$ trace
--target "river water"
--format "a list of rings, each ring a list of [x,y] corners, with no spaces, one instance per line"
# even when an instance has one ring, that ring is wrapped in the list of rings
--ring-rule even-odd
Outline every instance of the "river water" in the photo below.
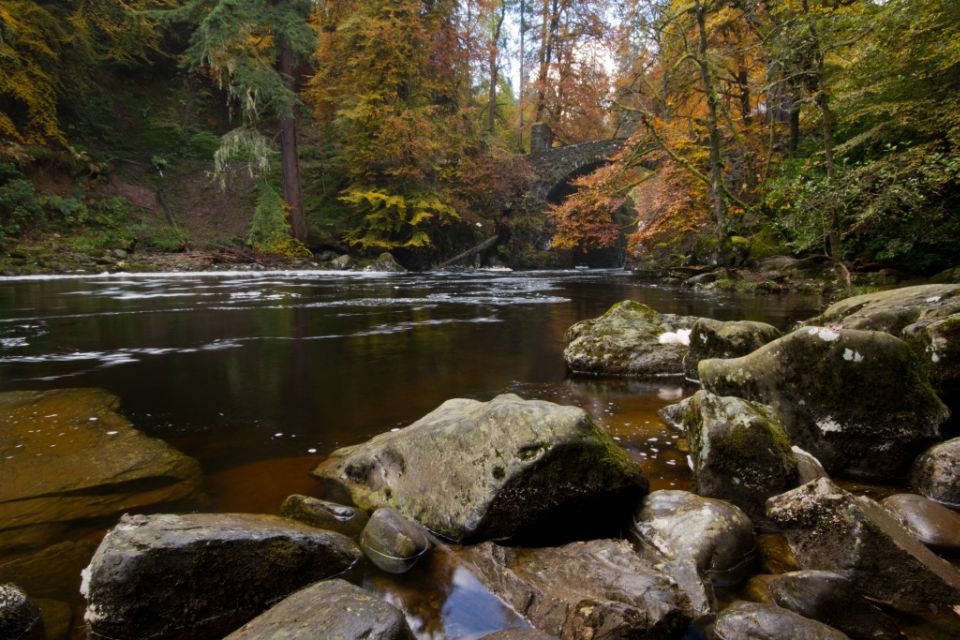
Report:
[[[644,465],[654,488],[689,487],[685,456],[655,411],[693,392],[678,379],[636,381],[569,378],[562,359],[563,333],[574,322],[601,314],[614,302],[631,298],[666,313],[765,321],[782,328],[816,313],[821,300],[810,296],[747,297],[644,284],[624,271],[483,272],[405,274],[252,271],[246,272],[0,279],[0,391],[100,386],[120,396],[123,413],[143,432],[164,439],[200,461],[206,475],[211,510],[273,513],[287,494],[312,492],[309,470],[331,450],[410,423],[453,396],[486,400],[504,392],[582,406]],[[399,581],[369,572],[358,579],[405,608],[421,638],[471,638],[517,622],[468,575],[435,560]]]

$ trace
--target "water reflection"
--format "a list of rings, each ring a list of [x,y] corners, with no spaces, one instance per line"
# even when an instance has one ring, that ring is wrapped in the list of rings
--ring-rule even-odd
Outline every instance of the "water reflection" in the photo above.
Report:
[[[200,461],[207,476],[212,510],[275,513],[284,496],[311,492],[310,468],[331,450],[413,422],[453,396],[486,400],[503,391],[582,407],[644,466],[653,488],[689,488],[684,439],[660,421],[655,411],[694,392],[678,378],[649,381],[568,379],[561,355],[565,330],[574,322],[600,314],[616,301],[633,298],[662,312],[765,321],[783,328],[818,311],[819,299],[801,296],[749,298],[646,285],[621,272],[442,273],[399,275],[306,272],[238,273],[0,279],[0,390],[101,386],[121,397],[123,411],[142,431],[165,439]],[[400,580],[371,571],[359,580],[408,611],[420,638],[475,638],[494,630],[526,623],[480,586],[470,573],[434,552]],[[79,604],[70,580],[49,591],[51,597]],[[29,579],[43,584],[45,576],[32,575]],[[64,578],[50,575],[48,584]]]

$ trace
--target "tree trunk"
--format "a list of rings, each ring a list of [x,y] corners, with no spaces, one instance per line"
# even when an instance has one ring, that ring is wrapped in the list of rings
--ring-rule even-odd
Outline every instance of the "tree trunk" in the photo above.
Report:
[[[495,245],[500,239],[500,234],[487,238],[487,239],[468,250],[456,256],[445,261],[438,266],[438,268],[445,268],[450,265],[477,254]]]
[[[709,140],[710,181],[708,190],[715,224],[718,243],[718,261],[725,262],[727,255],[727,239],[725,205],[722,190],[722,178],[721,138],[718,123],[718,108],[719,98],[713,86],[712,77],[707,58],[709,52],[706,28],[706,9],[701,2],[697,2],[694,8],[699,34],[698,53],[697,62],[700,72],[703,89],[707,99],[708,113],[707,121]]]
[[[280,142],[283,195],[285,201],[289,208],[289,218],[294,238],[302,242],[306,240],[307,232],[302,203],[297,142],[296,121],[293,113],[280,117]],[[283,34],[277,34],[277,43],[279,50],[278,70],[283,78],[285,84],[289,90],[295,91],[294,65],[293,54],[289,43]]]
[[[541,36],[540,67],[539,72],[535,121],[541,121],[545,110],[546,102],[546,89],[552,57],[554,41],[560,18],[558,4],[559,0],[543,0]]]
[[[505,0],[501,0],[500,5],[500,12],[493,30],[488,62],[489,68],[489,83],[487,123],[487,130],[492,134],[495,128],[497,90],[499,59],[499,48],[502,26],[505,18],[506,10],[506,4]]]

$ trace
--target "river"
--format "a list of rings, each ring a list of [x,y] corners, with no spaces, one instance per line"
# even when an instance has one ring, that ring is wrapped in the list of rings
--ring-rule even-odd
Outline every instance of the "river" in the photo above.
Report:
[[[142,431],[165,440],[199,460],[205,472],[213,511],[275,512],[285,495],[312,491],[309,470],[331,450],[410,423],[453,396],[486,400],[504,392],[582,406],[643,464],[654,488],[690,486],[684,453],[676,447],[677,437],[660,422],[656,410],[693,392],[678,379],[639,381],[570,378],[562,359],[564,331],[575,321],[599,315],[615,302],[631,298],[666,313],[765,321],[782,328],[818,312],[819,298],[799,295],[752,297],[645,284],[624,271],[488,272],[398,274],[307,272],[244,272],[0,278],[0,391],[100,386],[120,396],[123,413]],[[466,574],[448,571],[434,562],[405,581],[368,574],[359,579],[407,609],[420,638],[471,638],[512,623],[510,616]]]

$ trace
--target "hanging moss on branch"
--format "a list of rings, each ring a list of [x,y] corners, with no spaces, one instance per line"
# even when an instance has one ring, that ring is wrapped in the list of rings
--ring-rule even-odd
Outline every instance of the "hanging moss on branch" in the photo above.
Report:
[[[251,223],[247,242],[252,248],[261,253],[291,257],[309,257],[313,254],[303,243],[292,236],[292,229],[288,221],[289,207],[275,190],[268,186],[262,186],[259,191],[257,205]]]

